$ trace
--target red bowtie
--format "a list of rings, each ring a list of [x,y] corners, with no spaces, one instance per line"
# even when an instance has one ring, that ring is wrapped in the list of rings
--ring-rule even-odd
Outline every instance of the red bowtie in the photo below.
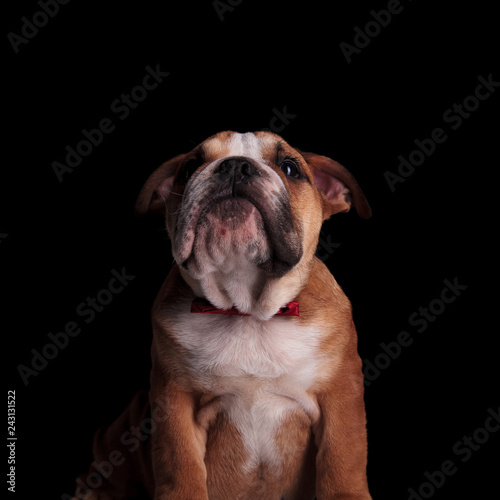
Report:
[[[249,316],[251,314],[239,312],[234,306],[230,309],[219,309],[203,298],[195,298],[191,305],[191,313],[217,314]],[[283,307],[279,309],[275,316],[299,316],[299,303],[296,301],[291,301]]]

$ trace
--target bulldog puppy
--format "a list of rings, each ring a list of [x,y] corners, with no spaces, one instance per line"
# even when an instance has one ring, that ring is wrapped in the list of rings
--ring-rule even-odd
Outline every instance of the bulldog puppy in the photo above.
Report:
[[[370,500],[366,476],[367,446],[362,371],[350,302],[324,264],[315,255],[322,223],[333,214],[350,210],[352,204],[362,218],[371,216],[369,205],[353,176],[337,162],[321,155],[299,152],[274,133],[262,132],[250,133],[222,132],[160,166],[148,179],[139,196],[135,209],[140,216],[150,211],[164,212],[175,262],[152,307],[153,338],[150,398],[139,394],[116,422],[96,436],[92,471],[78,480],[81,497],[102,499],[149,498],[156,500],[307,500]],[[140,444],[131,446],[131,430],[142,429]]]

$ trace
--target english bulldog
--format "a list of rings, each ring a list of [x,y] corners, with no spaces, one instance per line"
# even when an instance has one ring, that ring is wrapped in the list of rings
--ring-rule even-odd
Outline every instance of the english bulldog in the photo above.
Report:
[[[76,498],[107,499],[150,498],[156,500],[371,500],[366,477],[367,445],[362,368],[349,300],[323,263],[315,256],[322,223],[334,214],[354,208],[363,219],[371,216],[370,207],[356,180],[342,165],[327,157],[295,149],[279,136],[269,132],[241,133],[226,131],[212,136],[187,153],[176,156],[152,173],[139,194],[135,211],[141,216],[152,210],[164,214],[175,263],[152,306],[153,344],[149,394],[138,394],[118,420],[95,436],[94,461],[88,474],[79,477]]]

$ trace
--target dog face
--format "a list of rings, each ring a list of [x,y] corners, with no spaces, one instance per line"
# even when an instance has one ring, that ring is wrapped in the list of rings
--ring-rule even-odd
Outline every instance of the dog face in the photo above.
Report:
[[[151,175],[140,194],[135,208],[140,215],[150,210],[165,212],[167,229],[171,239],[174,258],[192,287],[201,286],[203,294],[219,307],[231,307],[235,304],[244,312],[249,311],[268,280],[278,280],[298,269],[305,274],[315,252],[322,222],[334,213],[349,210],[352,202],[362,217],[369,217],[370,210],[365,198],[354,178],[339,164],[328,158],[308,153],[300,153],[275,134],[266,132],[247,133],[223,132],[209,138],[186,154],[180,155],[167,162]],[[232,290],[245,287],[245,293]]]
[[[252,263],[271,277],[281,277],[296,265],[303,255],[304,235],[308,222],[297,206],[296,200],[302,198],[316,214],[321,212],[321,202],[316,190],[311,189],[306,172],[297,153],[284,142],[268,134],[220,134],[204,142],[200,146],[181,168],[174,190],[184,187],[182,205],[177,214],[169,208],[167,212],[174,215],[169,218],[168,225],[173,243],[174,258],[196,277],[231,265],[231,261]]]

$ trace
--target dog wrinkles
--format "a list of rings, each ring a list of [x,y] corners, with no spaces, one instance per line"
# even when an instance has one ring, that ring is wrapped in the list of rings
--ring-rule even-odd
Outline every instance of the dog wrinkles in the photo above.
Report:
[[[172,269],[156,299],[152,313],[154,329],[153,366],[151,377],[152,413],[158,409],[155,396],[164,395],[173,402],[171,415],[152,432],[151,454],[122,469],[131,484],[137,470],[149,470],[148,493],[158,499],[175,498],[301,498],[353,498],[371,500],[366,482],[366,434],[361,370],[349,301],[324,265],[314,256],[323,219],[354,206],[361,217],[370,217],[370,208],[354,177],[333,159],[311,153],[300,153],[275,134],[264,132],[241,134],[223,131],[186,154],[182,154],[161,165],[145,183],[135,207],[138,214],[164,210],[177,266]],[[195,296],[206,300],[218,309],[235,309],[250,315],[191,314],[191,305]],[[300,317],[274,316],[289,301],[300,302]],[[107,452],[106,443],[96,442],[102,456]],[[283,161],[294,157],[296,172]],[[115,491],[126,486],[117,478]],[[187,172],[182,170],[196,156]],[[183,197],[170,195],[173,190]]]

